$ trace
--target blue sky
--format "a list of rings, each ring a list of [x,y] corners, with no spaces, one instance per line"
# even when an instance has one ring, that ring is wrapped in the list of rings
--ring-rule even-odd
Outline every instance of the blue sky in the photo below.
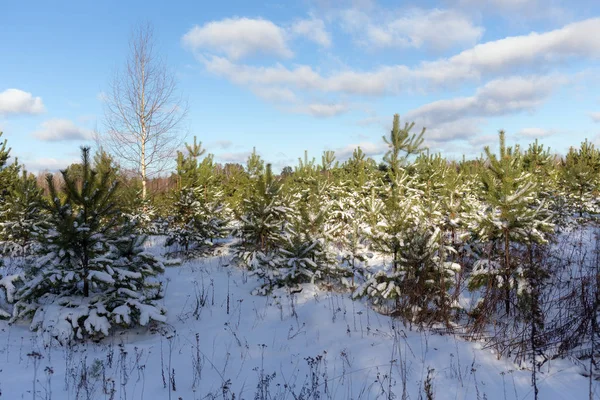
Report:
[[[92,129],[104,130],[104,96],[116,71],[125,65],[130,34],[135,25],[149,21],[154,26],[157,48],[177,78],[180,92],[188,99],[189,111],[184,127],[190,141],[195,135],[220,162],[244,162],[253,147],[277,168],[295,164],[305,150],[318,159],[323,150],[334,150],[341,161],[358,146],[377,159],[386,151],[381,137],[389,131],[394,113],[427,129],[425,137],[429,147],[450,157],[478,156],[485,144],[495,145],[497,129],[505,128],[510,141],[524,145],[537,138],[560,154],[587,138],[600,141],[600,5],[597,1],[523,0],[434,0],[408,2],[361,0],[304,0],[291,2],[202,1],[3,2],[0,29],[0,127],[17,157],[32,171],[61,168],[78,159],[79,146],[88,143]]]

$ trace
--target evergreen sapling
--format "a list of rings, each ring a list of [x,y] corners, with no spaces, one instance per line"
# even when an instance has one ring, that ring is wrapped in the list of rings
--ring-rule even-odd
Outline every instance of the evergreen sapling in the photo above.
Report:
[[[72,178],[67,170],[61,171],[64,183],[60,194],[50,174],[47,178],[50,193],[49,212],[49,230],[42,243],[39,256],[30,266],[22,278],[23,282],[14,292],[12,320],[31,319],[31,328],[38,331],[48,339],[54,338],[63,343],[88,337],[100,338],[108,335],[115,326],[129,327],[138,325],[147,326],[151,321],[164,322],[166,310],[155,301],[162,297],[162,286],[157,277],[164,271],[163,263],[144,249],[144,238],[135,233],[132,225],[124,218],[115,198],[117,182],[110,183],[107,173],[98,174],[90,165],[89,148],[82,148],[82,176],[80,181]]]

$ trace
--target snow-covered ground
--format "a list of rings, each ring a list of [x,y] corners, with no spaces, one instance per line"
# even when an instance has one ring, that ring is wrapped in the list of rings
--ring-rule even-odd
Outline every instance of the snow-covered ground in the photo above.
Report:
[[[426,399],[424,388],[428,375],[435,399],[534,399],[530,371],[521,370],[508,360],[498,360],[492,352],[479,344],[452,337],[411,330],[399,321],[376,313],[363,302],[351,300],[348,294],[327,292],[310,285],[303,286],[302,291],[294,294],[282,289],[265,298],[249,294],[259,283],[238,268],[227,266],[228,256],[193,261],[168,269],[165,275],[167,286],[164,303],[169,311],[167,325],[155,328],[153,333],[143,330],[117,334],[99,343],[90,343],[67,347],[46,343],[25,324],[9,326],[6,321],[0,321],[0,399],[365,399]],[[574,363],[565,360],[553,360],[545,363],[538,375],[539,399],[588,399],[589,382]],[[595,398],[600,397],[600,389],[594,381]]]

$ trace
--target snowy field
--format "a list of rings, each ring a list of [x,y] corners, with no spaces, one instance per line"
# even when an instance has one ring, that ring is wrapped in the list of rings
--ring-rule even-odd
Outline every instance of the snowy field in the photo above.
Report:
[[[151,332],[143,330],[118,333],[100,342],[63,347],[29,330],[26,324],[9,325],[6,321],[0,321],[0,399],[271,399],[427,399],[425,387],[430,386],[434,399],[533,399],[530,371],[520,369],[509,360],[499,359],[480,344],[453,337],[411,330],[399,321],[376,313],[363,302],[350,300],[349,294],[327,292],[306,284],[298,294],[283,289],[267,297],[250,295],[259,282],[236,267],[228,266],[228,256],[222,256],[188,262],[168,269],[164,277],[167,286],[164,304],[169,312],[167,325],[154,327]],[[543,365],[538,377],[539,399],[589,399],[589,379],[582,375],[583,370],[569,360],[550,360]],[[595,398],[600,398],[600,387],[595,388]],[[153,250],[158,252],[161,247],[156,243]]]

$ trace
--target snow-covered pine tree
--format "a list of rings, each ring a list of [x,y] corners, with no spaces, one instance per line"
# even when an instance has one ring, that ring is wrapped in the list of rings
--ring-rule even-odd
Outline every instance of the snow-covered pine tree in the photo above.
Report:
[[[16,291],[17,286],[21,283],[21,274],[17,273],[10,273],[4,275],[0,274],[0,320],[8,320],[12,317],[11,310],[11,305],[14,301],[14,295]],[[0,269],[4,268],[0,261]]]
[[[453,307],[460,307],[458,300],[467,276],[466,271],[474,261],[472,256],[474,247],[476,250],[481,244],[468,234],[467,235],[470,218],[473,212],[478,212],[481,208],[481,202],[477,193],[479,185],[479,180],[477,176],[469,174],[463,167],[463,163],[450,166],[444,175],[444,186],[441,193],[440,202],[442,217],[440,228],[445,236],[445,243],[456,251],[450,253],[450,260],[462,267],[456,277],[456,283],[453,289]]]
[[[514,148],[505,146],[505,132],[500,130],[499,135],[500,148],[498,157],[492,153],[489,147],[484,148],[488,164],[481,172],[481,180],[484,205],[481,210],[473,212],[469,229],[477,240],[485,244],[485,248],[479,259],[475,263],[469,279],[469,288],[473,290],[484,289],[483,298],[477,309],[489,317],[491,312],[495,312],[499,303],[503,303],[505,314],[509,316],[521,286],[526,286],[523,269],[513,256],[516,246],[534,243],[546,243],[549,233],[553,232],[553,226],[550,220],[551,215],[544,203],[537,204],[537,184],[532,174],[523,170],[523,158],[518,145]],[[477,311],[474,315],[484,315]]]
[[[537,204],[545,203],[545,207],[551,211],[552,215],[552,222],[561,228],[566,228],[572,218],[573,208],[568,205],[568,194],[561,188],[560,181],[560,161],[556,155],[552,154],[549,147],[545,147],[536,139],[527,149],[523,154],[523,169],[527,172],[531,173],[537,185],[537,193],[536,200]]]
[[[281,284],[290,285],[306,282],[322,282],[331,286],[339,286],[343,279],[351,277],[351,271],[342,267],[336,257],[336,252],[333,246],[336,232],[341,226],[332,220],[330,190],[333,186],[326,175],[319,175],[311,180],[315,181],[312,190],[299,187],[299,191],[294,197],[295,201],[289,206],[295,210],[290,213],[290,223],[286,225],[285,239],[279,254],[282,262],[281,277]]]
[[[16,158],[12,164],[8,164],[11,149],[7,147],[7,139],[0,143],[0,209],[1,209],[5,201],[6,196],[13,185],[18,179],[20,167]],[[3,267],[3,262],[0,258],[0,267]],[[4,132],[0,131],[0,139],[2,136]],[[2,222],[2,216],[0,213],[0,222]]]
[[[396,114],[388,143],[390,150],[384,158],[388,166],[390,186],[383,191],[382,207],[373,206],[379,214],[370,216],[369,220],[373,223],[370,229],[370,239],[375,250],[391,257],[390,268],[379,271],[369,277],[366,282],[359,286],[354,293],[355,297],[368,297],[376,304],[391,306],[391,310],[386,310],[416,323],[430,323],[440,320],[447,320],[447,313],[441,312],[450,309],[450,298],[446,292],[454,282],[454,276],[459,267],[449,259],[448,255],[452,250],[444,243],[443,234],[440,229],[431,224],[433,216],[439,215],[435,199],[425,205],[423,201],[424,193],[420,184],[408,175],[405,164],[410,154],[420,154],[423,133],[416,135],[409,132],[414,124],[406,124],[404,130],[400,130],[398,117]]]
[[[222,190],[214,191],[210,194],[210,198],[205,197],[203,187],[189,188],[185,187],[179,193],[178,200],[174,205],[176,212],[173,226],[169,230],[166,244],[170,246],[177,243],[186,253],[203,254],[214,249],[217,244],[216,240],[226,237],[229,231],[230,209],[226,206]]]
[[[354,288],[359,278],[364,277],[369,252],[367,244],[367,236],[368,222],[365,216],[367,215],[365,203],[371,196],[364,197],[356,190],[350,181],[346,180],[332,185],[328,192],[332,195],[328,202],[329,214],[327,223],[332,226],[333,242],[338,254],[339,264],[347,270],[352,279],[341,279],[345,286]]]
[[[61,171],[64,182],[61,199],[51,175],[47,177],[51,200],[48,206],[50,228],[40,248],[41,253],[22,278],[24,283],[15,290],[12,320],[32,319],[31,328],[40,332],[48,338],[54,338],[63,343],[88,337],[98,338],[108,335],[114,326],[130,327],[148,324],[152,321],[162,322],[166,320],[166,310],[155,301],[162,296],[161,284],[156,277],[164,271],[164,264],[143,248],[144,238],[133,233],[133,228],[123,216],[120,207],[115,201],[116,182],[110,184],[108,175],[92,169],[88,148],[82,148],[82,177],[80,183],[70,176],[68,170]]]
[[[135,232],[141,235],[159,235],[165,233],[161,223],[158,218],[157,211],[149,195],[146,199],[142,199],[141,195],[141,191],[137,191],[135,197],[132,198],[124,214],[134,228]]]
[[[176,200],[173,206],[174,210],[174,214],[171,218],[167,234],[166,246],[170,246],[177,245],[182,252],[188,253],[190,249],[198,245],[204,244],[205,239],[196,228],[194,219],[196,211],[200,208],[193,188],[186,187],[179,190],[176,196]]]
[[[233,217],[233,210],[239,213],[243,207],[244,199],[248,197],[250,182],[250,178],[244,167],[240,164],[228,163],[222,166],[216,165],[220,179],[221,187],[224,197],[227,201],[228,206],[232,211],[232,219]]]
[[[365,154],[359,146],[353,152],[352,157],[345,162],[342,166],[344,181],[350,186],[349,189],[360,196],[367,197],[370,193],[375,181],[378,177],[379,172],[376,163],[371,158],[367,158]]]
[[[224,196],[216,177],[213,156],[209,154],[199,162],[198,158],[204,154],[204,150],[194,137],[194,144],[186,145],[188,153],[185,157],[180,151],[177,161],[178,181],[182,188],[176,193],[175,212],[173,225],[169,230],[166,244],[170,246],[176,244],[188,253],[202,254],[214,249],[217,239],[227,237],[230,211],[225,202]]]
[[[257,179],[264,175],[266,171],[264,162],[261,158],[256,151],[256,148],[253,148],[253,152],[250,155],[247,161],[246,169],[248,174],[251,179]]]
[[[40,237],[45,232],[47,216],[44,209],[44,203],[42,195],[42,189],[38,187],[35,177],[23,170],[21,178],[17,180],[8,189],[4,202],[0,206],[0,253],[13,257],[23,258],[36,252]]]
[[[412,228],[420,217],[422,210],[418,207],[419,201],[419,194],[411,190],[402,190],[408,177],[404,174],[404,177],[396,179],[394,190],[389,190],[392,194],[385,200],[380,199],[373,189],[371,204],[374,214],[370,214],[367,219],[372,223],[368,230],[371,245],[374,250],[391,257],[391,264],[387,270],[378,271],[375,275],[367,276],[367,281],[355,291],[355,297],[369,296],[374,304],[384,303],[388,299],[396,299],[395,307],[391,312],[396,312],[400,307],[400,297],[404,294],[402,287],[406,273],[402,268],[402,252],[408,236],[413,237]]]
[[[0,205],[4,201],[4,197],[8,192],[8,191],[15,181],[18,179],[20,167],[16,158],[13,163],[9,164],[8,161],[10,158],[10,153],[11,149],[7,147],[7,140],[4,140],[0,145]],[[0,130],[0,139],[3,134]]]
[[[439,154],[431,155],[427,152],[419,155],[412,166],[417,177],[419,187],[423,194],[421,205],[423,207],[425,220],[428,225],[439,228],[439,236],[436,242],[439,246],[440,251],[439,258],[452,265],[452,271],[457,272],[456,281],[447,286],[446,281],[440,281],[440,296],[442,297],[438,303],[442,306],[440,312],[446,322],[450,316],[449,299],[445,298],[449,289],[454,286],[452,306],[458,308],[458,298],[463,271],[461,267],[465,260],[468,244],[461,240],[461,234],[466,230],[467,224],[466,216],[478,203],[469,186],[455,163],[450,163]]]
[[[440,321],[448,321],[452,302],[448,292],[454,284],[456,273],[460,270],[460,266],[452,261],[453,249],[446,244],[445,237],[440,228],[430,224],[427,219],[427,214],[422,204],[423,192],[410,186],[408,174],[398,178],[390,196],[384,201],[378,216],[371,217],[378,222],[371,228],[369,237],[372,242],[373,249],[391,257],[391,264],[388,268],[369,275],[366,281],[355,290],[354,297],[368,297],[377,305],[385,306],[382,311],[401,316],[412,322],[420,324],[428,324]]]
[[[244,201],[242,210],[237,216],[238,223],[232,233],[239,239],[234,248],[233,262],[248,269],[261,278],[265,284],[255,292],[265,294],[275,286],[280,278],[281,256],[280,252],[292,209],[288,206],[289,202],[283,195],[281,183],[272,175],[271,165],[267,164],[264,174],[252,180],[253,183],[250,188],[250,193]]]
[[[114,201],[119,203],[121,210],[135,228],[135,231],[140,234],[161,234],[159,225],[157,219],[157,211],[150,198],[142,199],[141,192],[141,182],[136,179],[128,179],[125,175],[120,172],[120,168],[112,156],[107,153],[101,146],[95,153],[93,159],[93,168],[96,172],[98,176],[105,176],[109,186],[111,186],[118,181],[118,188],[114,195]],[[82,173],[82,168],[81,164],[73,164],[69,167],[76,167],[76,173],[80,181]],[[75,174],[70,174],[72,178],[76,178]]]
[[[10,217],[6,214],[7,206],[5,205],[6,197],[17,180],[18,181],[20,167],[16,159],[12,164],[7,164],[10,157],[10,148],[7,148],[7,142],[5,139],[0,145],[0,211],[0,223],[4,222],[4,218]],[[14,289],[14,281],[19,279],[18,275],[13,274],[12,267],[5,265],[4,260],[0,257],[0,319],[6,319],[10,317],[9,308],[7,304],[7,298],[11,300]],[[3,134],[0,130],[0,139]],[[6,238],[0,238],[0,240],[6,240]],[[0,248],[0,256],[2,252],[2,248]]]
[[[600,202],[598,199],[598,193],[600,186],[600,150],[596,149],[594,145],[586,139],[578,149],[571,147],[566,155],[562,164],[561,175],[562,186],[567,190],[567,200],[566,205],[571,212],[578,214],[579,217],[590,216],[600,213]]]
[[[431,226],[439,226],[444,218],[442,214],[440,206],[444,196],[444,190],[446,183],[445,179],[449,169],[446,160],[442,158],[440,154],[431,155],[428,150],[419,155],[411,166],[406,171],[411,175],[415,175],[415,179],[412,182],[414,186],[422,191],[423,195],[421,205],[424,211],[426,219]]]
[[[119,166],[115,162],[114,158],[106,152],[103,148],[99,148],[94,155],[93,167],[96,171],[99,176],[108,176],[107,180],[111,186],[119,177]]]
[[[530,143],[527,149],[523,154],[523,169],[531,173],[538,184],[538,192],[541,201],[547,199],[552,196],[556,182],[558,169],[555,157],[551,152],[549,147],[544,147],[537,139],[532,143]]]
[[[383,136],[384,142],[388,145],[389,149],[384,157],[384,161],[387,165],[392,176],[392,186],[395,177],[396,178],[403,174],[403,170],[404,164],[411,155],[419,154],[424,151],[423,144],[423,136],[425,132],[425,128],[418,134],[411,134],[411,130],[415,126],[414,122],[410,123],[406,122],[404,128],[400,129],[400,118],[399,114],[395,114],[393,118],[393,126],[391,131],[389,137]]]
[[[406,314],[406,301],[402,301],[401,296],[405,295],[404,286],[406,274],[401,265],[403,248],[409,233],[411,238],[417,237],[411,232],[420,211],[418,194],[413,190],[408,190],[406,182],[409,178],[404,164],[410,154],[420,154],[424,130],[418,136],[409,132],[415,124],[406,123],[404,129],[400,129],[399,115],[395,113],[389,138],[383,137],[384,142],[388,145],[389,151],[384,155],[385,168],[390,186],[377,193],[373,187],[368,207],[373,210],[365,218],[371,223],[368,232],[373,249],[393,258],[390,268],[367,274],[364,282],[354,292],[353,297],[367,297],[376,305],[390,306],[391,299],[394,303],[390,311],[382,309],[381,311]]]
[[[335,286],[341,282],[344,286],[353,287],[355,279],[349,279],[355,272],[359,273],[364,265],[365,254],[363,229],[366,224],[358,214],[361,194],[366,191],[367,194],[371,185],[367,180],[370,175],[368,169],[376,170],[365,158],[365,154],[359,149],[354,152],[355,163],[347,162],[342,169],[335,160],[335,153],[331,151],[323,152],[321,164],[317,165],[314,159],[309,159],[306,151],[304,159],[300,158],[293,175],[287,180],[291,183],[287,187],[297,201],[294,203],[297,210],[292,214],[296,217],[290,225],[291,229],[289,233],[295,242],[296,254],[300,249],[299,243],[318,241],[321,245],[315,246],[321,253],[320,258],[327,261],[323,263],[320,273],[322,277],[328,276],[327,281]],[[365,178],[357,184],[357,178]],[[305,237],[301,241],[300,236]]]
[[[208,166],[211,170],[207,172],[206,168],[199,168],[199,159],[205,154],[206,149],[202,148],[202,142],[198,142],[195,136],[193,144],[185,144],[187,155],[179,151],[177,154],[177,175],[178,189],[182,189],[186,187],[197,187],[200,183],[202,173],[203,174],[212,173],[212,158],[211,158]]]
[[[338,162],[336,161],[335,152],[329,150],[323,152],[322,156],[321,169],[321,173],[324,174],[327,181],[331,183],[332,175],[332,170],[338,168]]]

